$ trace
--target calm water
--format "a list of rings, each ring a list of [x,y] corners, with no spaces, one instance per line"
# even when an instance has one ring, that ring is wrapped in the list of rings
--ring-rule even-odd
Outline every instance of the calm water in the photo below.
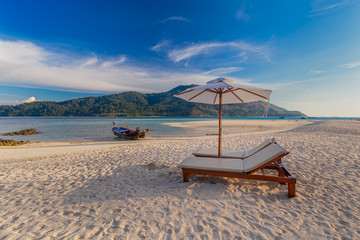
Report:
[[[143,129],[153,129],[154,131],[146,134],[149,136],[157,138],[173,136],[192,136],[191,130],[182,128],[169,127],[161,123],[194,121],[204,121],[219,120],[215,117],[211,118],[186,118],[158,117],[122,118],[110,117],[0,117],[0,133],[3,133],[17,131],[24,129],[34,128],[42,132],[42,134],[26,136],[0,136],[0,138],[7,139],[11,139],[27,141],[61,141],[68,140],[91,139],[96,139],[111,140],[115,138],[111,131],[112,125],[112,121],[115,121],[118,126],[124,126],[128,125],[129,129],[134,129],[139,126]],[[357,118],[316,118],[311,120],[353,120]],[[264,120],[264,118],[222,118],[225,119],[243,119]],[[284,120],[304,120],[299,118],[290,118]],[[267,118],[267,120],[279,120],[279,118]]]

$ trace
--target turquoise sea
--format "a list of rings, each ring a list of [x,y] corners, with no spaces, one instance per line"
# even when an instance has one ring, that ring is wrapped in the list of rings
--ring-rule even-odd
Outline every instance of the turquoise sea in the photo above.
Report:
[[[111,131],[112,126],[112,121],[115,121],[118,126],[128,126],[131,130],[141,126],[141,129],[150,129],[155,130],[146,134],[156,139],[157,138],[176,136],[180,137],[193,136],[190,129],[171,127],[162,124],[162,123],[196,121],[209,121],[218,120],[218,117],[204,118],[172,117],[139,117],[135,118],[127,117],[0,117],[0,133],[6,133],[25,129],[34,128],[42,132],[42,134],[26,136],[0,136],[0,138],[27,141],[58,141],[92,139],[112,140],[115,138]],[[233,120],[237,119],[258,120],[303,120],[305,119],[295,118],[282,119],[276,118],[226,118],[225,116],[224,120],[229,119]],[[353,120],[357,118],[312,118],[308,120]]]

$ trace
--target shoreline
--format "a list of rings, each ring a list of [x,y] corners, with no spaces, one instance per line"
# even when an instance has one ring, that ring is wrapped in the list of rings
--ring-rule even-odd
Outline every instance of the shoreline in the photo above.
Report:
[[[0,147],[0,163],[7,163],[27,161],[32,161],[49,157],[53,157],[75,153],[111,148],[126,145],[140,145],[146,143],[162,142],[192,139],[213,139],[217,138],[217,121],[196,121],[192,122],[168,123],[162,123],[165,125],[182,128],[191,129],[193,133],[188,136],[158,137],[151,137],[151,134],[144,139],[133,141],[128,141],[120,140],[112,136],[108,138],[103,138],[85,139],[62,141],[36,142],[31,142],[23,145],[15,146],[4,146]],[[291,121],[281,120],[277,121],[261,120],[223,120],[223,137],[228,136],[233,136],[251,134],[263,134],[284,131],[300,126],[311,124],[314,121]]]

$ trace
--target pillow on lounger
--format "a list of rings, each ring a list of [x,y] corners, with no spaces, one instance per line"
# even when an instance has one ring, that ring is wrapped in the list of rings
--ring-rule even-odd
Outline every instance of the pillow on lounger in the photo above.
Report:
[[[271,161],[280,156],[284,153],[281,147],[280,148],[278,144],[270,144],[269,146],[249,157],[243,160],[244,173],[245,172],[249,172]]]
[[[253,155],[254,154],[258,152],[271,144],[275,142],[275,138],[271,138],[273,139],[268,139],[263,142],[262,143],[251,150],[244,152],[243,158],[246,158]]]

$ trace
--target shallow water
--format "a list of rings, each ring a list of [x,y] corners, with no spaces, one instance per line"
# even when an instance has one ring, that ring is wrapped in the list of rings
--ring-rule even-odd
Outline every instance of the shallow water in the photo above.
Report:
[[[157,138],[176,136],[178,137],[195,136],[200,133],[194,133],[191,129],[171,127],[162,124],[164,123],[196,121],[211,121],[219,119],[215,117],[207,118],[169,117],[140,117],[136,118],[124,117],[0,117],[0,133],[6,133],[25,129],[34,128],[42,132],[42,134],[25,136],[0,136],[0,138],[27,141],[56,141],[79,140],[83,139],[112,140],[114,136],[111,131],[112,126],[112,121],[115,121],[118,126],[128,126],[131,130],[141,126],[141,129],[148,129],[155,130],[146,134],[150,137]],[[355,118],[317,118],[314,120],[331,120],[335,119],[342,120],[352,120]],[[224,120],[229,119],[233,120],[237,119],[256,120],[264,120],[264,118],[223,118]],[[298,118],[292,118],[284,120],[305,120]],[[265,120],[279,120],[279,118],[268,118]]]

